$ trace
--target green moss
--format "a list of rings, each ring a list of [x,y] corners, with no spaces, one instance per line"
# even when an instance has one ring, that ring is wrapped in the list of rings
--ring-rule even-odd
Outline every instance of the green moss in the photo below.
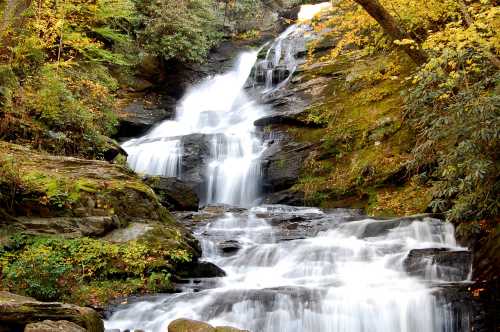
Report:
[[[396,175],[403,171],[415,138],[410,128],[404,123],[402,113],[404,102],[402,94],[407,90],[404,79],[414,66],[396,52],[387,56],[366,56],[362,58],[350,59],[350,55],[345,55],[334,61],[318,66],[313,64],[311,69],[302,77],[303,81],[319,77],[330,77],[328,84],[319,98],[315,98],[315,104],[307,110],[307,117],[316,124],[324,124],[327,128],[287,128],[288,132],[299,140],[313,142],[322,141],[320,145],[306,164],[298,184],[295,188],[304,192],[307,203],[326,207],[345,206],[363,207],[371,213],[378,214],[404,212],[404,208],[391,209],[388,201],[382,199],[379,190],[386,188],[399,187],[398,192],[409,187],[409,183],[396,183],[402,181]],[[409,202],[407,211],[415,211],[413,207],[419,205],[418,209],[425,209],[424,204]]]

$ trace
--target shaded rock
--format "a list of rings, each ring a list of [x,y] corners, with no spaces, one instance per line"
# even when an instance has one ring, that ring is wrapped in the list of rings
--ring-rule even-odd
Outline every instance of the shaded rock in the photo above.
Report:
[[[198,210],[199,203],[199,199],[194,190],[180,179],[173,177],[168,178],[164,177],[150,177],[145,179],[145,181],[155,192],[164,206],[171,209],[184,211],[189,210],[194,211]]]
[[[427,248],[425,249],[414,249],[409,252],[403,263],[406,270],[410,275],[417,276],[424,278],[435,278],[446,281],[463,281],[467,279],[471,271],[472,261],[472,254],[469,250],[458,251],[454,251],[444,248]]]
[[[14,331],[27,325],[27,324],[34,323],[45,320],[60,321],[66,321],[74,323],[90,332],[104,332],[104,327],[103,323],[96,311],[92,309],[69,304],[54,302],[40,302],[32,298],[18,295],[3,291],[0,291],[0,326],[8,326]]]
[[[144,133],[155,124],[169,117],[173,116],[174,112],[175,102],[173,100],[170,104],[164,105],[168,108],[147,108],[145,105],[143,100],[138,100],[131,103],[123,109],[119,111],[119,124],[117,130],[116,137],[129,137],[138,136]]]
[[[22,217],[17,217],[17,225],[26,231],[23,233],[30,234],[43,234],[62,235],[66,237],[71,238],[86,236],[102,236],[120,225],[117,216],[92,216],[79,218],[73,217],[56,217],[52,218]]]
[[[221,268],[214,264],[210,262],[206,262],[198,261],[180,266],[177,272],[178,276],[182,278],[206,278],[223,277],[227,274]]]
[[[47,320],[43,320],[45,321],[35,323],[31,323],[25,326],[24,332],[58,332],[56,331],[65,332],[86,332],[87,330],[76,324],[65,320],[55,321]]]
[[[357,235],[360,238],[381,236],[387,233],[391,230],[397,227],[407,226],[416,221],[425,221],[432,222],[432,218],[439,217],[435,214],[419,214],[421,215],[416,215],[386,220],[379,220],[364,224],[364,226]]]
[[[312,145],[299,143],[291,141],[281,141],[273,142],[264,152],[262,156],[263,184],[265,190],[269,192],[274,192],[286,189],[294,185],[298,179],[304,162],[311,150]]]
[[[219,243],[218,242],[218,247],[223,253],[228,254],[232,254],[236,252],[241,249],[241,246],[239,242],[235,240],[226,240]]]
[[[290,190],[292,189],[288,189],[269,194],[265,197],[263,203],[266,204],[281,204],[295,206],[303,206],[305,200],[304,193],[300,191]]]
[[[126,151],[114,140],[108,137],[105,136],[101,137],[105,140],[106,144],[106,148],[104,152],[104,159],[107,161],[112,161],[119,155],[125,156],[126,158],[127,154]]]
[[[266,99],[262,100],[262,102],[271,106],[272,108],[272,113],[264,117],[257,119],[254,123],[255,126],[262,127],[274,124],[284,124],[302,126],[310,126],[310,123],[305,118],[307,114],[306,111],[309,103],[309,99],[297,91],[279,90],[271,94],[266,95]]]
[[[204,172],[209,161],[212,135],[196,134],[182,136],[183,154],[181,164],[181,178],[183,182],[197,192],[200,193],[202,185],[204,181]]]

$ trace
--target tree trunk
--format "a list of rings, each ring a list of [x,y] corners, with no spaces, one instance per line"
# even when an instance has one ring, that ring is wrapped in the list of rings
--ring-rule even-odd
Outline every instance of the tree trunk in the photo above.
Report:
[[[392,39],[396,40],[411,39],[408,33],[403,28],[399,26],[395,20],[384,7],[380,4],[378,0],[353,0],[364,8],[380,25],[384,30]],[[427,61],[427,56],[423,51],[414,45],[401,45],[401,47],[410,57],[416,64],[421,65]]]

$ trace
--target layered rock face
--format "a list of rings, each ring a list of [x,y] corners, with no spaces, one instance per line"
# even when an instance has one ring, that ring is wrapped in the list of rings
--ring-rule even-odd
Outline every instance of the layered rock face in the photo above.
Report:
[[[104,332],[104,326],[102,321],[98,314],[94,310],[74,305],[55,302],[47,303],[39,302],[32,298],[18,295],[3,291],[0,291],[0,331],[4,332],[11,331],[19,331],[34,332],[52,332],[56,331],[75,332],[87,331],[90,332]]]
[[[9,204],[0,207],[0,245],[6,258],[3,279],[6,288],[51,300],[63,298],[70,301],[102,307],[112,298],[138,292],[158,290],[167,291],[173,289],[169,277],[181,263],[196,262],[201,253],[198,242],[185,227],[177,223],[152,189],[137,176],[124,167],[109,162],[48,155],[15,144],[0,143],[0,156],[2,171],[13,173],[10,182],[2,182],[2,200]],[[14,276],[28,268],[35,269],[29,282],[23,282]],[[191,202],[180,198],[179,204],[187,204],[186,208],[197,208],[197,197],[192,193]],[[149,260],[141,267],[136,260],[127,260],[126,255],[140,257],[144,254]],[[89,245],[100,253],[94,256],[81,249]],[[156,275],[157,280],[142,282],[139,276]],[[82,268],[71,265],[78,259],[88,260]],[[111,285],[122,283],[124,289],[116,289]],[[85,276],[87,269],[92,269],[92,278]],[[32,260],[40,260],[41,264],[31,264]],[[3,193],[16,193],[7,198]],[[139,269],[130,269],[133,264]],[[62,277],[66,283],[60,284]],[[83,272],[85,277],[78,277]]]

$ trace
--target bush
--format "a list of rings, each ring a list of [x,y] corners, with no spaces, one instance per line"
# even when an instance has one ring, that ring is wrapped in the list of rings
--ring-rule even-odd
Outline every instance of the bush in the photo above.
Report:
[[[220,31],[221,23],[213,6],[214,2],[207,0],[162,0],[158,1],[144,0],[137,4],[141,19],[141,23],[137,33],[140,45],[149,52],[167,59],[174,58],[183,62],[200,62],[204,59],[208,52],[219,40],[223,36]]]
[[[2,265],[2,281],[5,288],[47,301],[57,300],[80,301],[83,305],[91,302],[94,294],[85,294],[84,290],[94,289],[95,293],[102,295],[107,292],[102,288],[114,287],[120,282],[124,283],[123,294],[121,288],[113,290],[108,296],[123,296],[140,291],[162,291],[171,290],[170,273],[175,264],[191,261],[190,255],[183,249],[169,249],[137,241],[121,244],[116,244],[90,238],[66,239],[59,237],[38,237],[14,236],[8,247],[0,250],[0,261]]]

